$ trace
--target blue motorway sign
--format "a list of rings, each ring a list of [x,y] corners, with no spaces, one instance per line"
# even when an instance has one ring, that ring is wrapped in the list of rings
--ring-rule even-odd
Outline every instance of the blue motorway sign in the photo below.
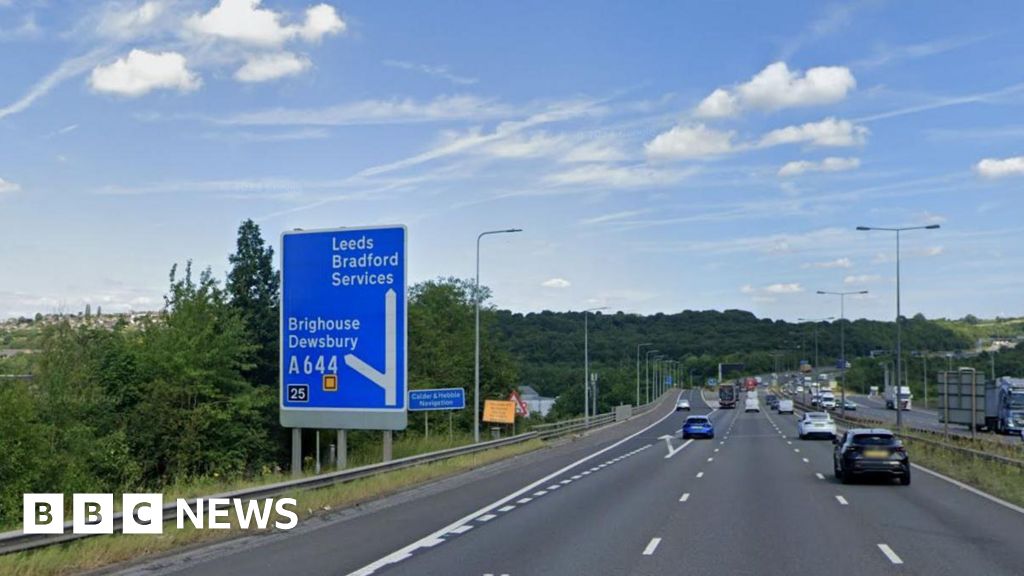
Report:
[[[466,404],[464,388],[448,388],[446,389],[430,389],[410,390],[408,411],[455,410],[464,409]]]
[[[406,271],[407,237],[405,226],[284,232],[281,238],[281,361],[280,422],[285,427],[400,430],[406,428]]]

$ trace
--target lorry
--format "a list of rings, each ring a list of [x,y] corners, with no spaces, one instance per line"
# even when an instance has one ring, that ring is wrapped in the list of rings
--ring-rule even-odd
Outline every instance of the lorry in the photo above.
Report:
[[[724,383],[719,386],[718,395],[719,393],[719,407],[722,409],[733,409],[736,407],[737,397],[737,385],[734,383]]]
[[[899,403],[900,409],[904,411],[911,410],[913,397],[911,392],[909,386],[899,386],[899,397],[897,400],[897,392],[895,384],[885,384],[884,393],[885,404],[887,409],[895,409],[897,402]]]
[[[908,385],[899,386],[898,397],[897,396],[897,388],[891,376],[888,366],[886,366],[883,393],[886,409],[896,409],[897,404],[899,404],[899,410],[911,410],[913,397]]]
[[[979,430],[988,430],[1003,434],[1021,434],[1024,429],[1024,378],[1001,377],[994,381],[986,381],[982,375],[977,375],[977,381],[971,372],[939,372],[939,401],[938,418],[940,423],[947,422],[948,413],[948,423],[966,425],[969,429],[972,424]],[[972,421],[972,406],[974,410],[974,416]],[[974,397],[972,404],[972,390]]]

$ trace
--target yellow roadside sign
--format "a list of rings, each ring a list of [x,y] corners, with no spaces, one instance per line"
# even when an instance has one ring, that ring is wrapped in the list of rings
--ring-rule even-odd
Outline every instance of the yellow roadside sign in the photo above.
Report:
[[[498,400],[485,400],[483,416],[483,421],[490,423],[513,424],[515,416],[515,403],[512,401]]]

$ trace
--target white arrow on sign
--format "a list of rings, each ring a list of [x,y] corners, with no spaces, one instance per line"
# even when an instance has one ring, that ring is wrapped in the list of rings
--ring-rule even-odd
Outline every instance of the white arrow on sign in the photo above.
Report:
[[[347,354],[344,359],[346,364],[378,386],[385,390],[385,405],[394,407],[397,403],[397,313],[396,294],[393,289],[389,289],[385,296],[385,369],[383,374],[353,354]]]

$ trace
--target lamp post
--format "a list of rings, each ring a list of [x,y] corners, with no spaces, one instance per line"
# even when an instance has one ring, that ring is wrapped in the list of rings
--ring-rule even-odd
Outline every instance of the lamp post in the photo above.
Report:
[[[894,232],[896,236],[896,302],[897,306],[896,319],[896,328],[897,332],[895,378],[896,402],[895,406],[897,414],[896,428],[900,429],[902,425],[902,392],[900,381],[902,365],[901,332],[901,304],[900,281],[900,244],[901,232],[916,230],[929,230],[941,228],[937,223],[932,225],[909,227],[877,227],[857,226],[857,231],[883,231]]]
[[[636,406],[640,406],[640,354],[641,348],[652,345],[652,343],[649,342],[645,343],[641,343],[637,345],[636,366]]]
[[[589,377],[590,379],[589,364],[588,333],[589,332],[588,323],[589,313],[595,311],[603,310],[608,307],[603,306],[584,310],[585,323],[584,358],[584,390],[585,394],[584,403],[584,415],[585,425],[589,425]]]
[[[481,239],[485,236],[490,235],[521,232],[522,229],[510,229],[486,231],[479,234],[476,243],[476,275],[474,299],[475,303],[475,334],[474,379],[474,443],[480,443],[480,426],[479,422],[480,416],[480,249]]]
[[[650,375],[650,354],[657,354],[659,351],[655,349],[647,351],[645,357],[645,397],[646,403],[650,403],[650,388],[651,384]]]
[[[839,292],[817,290],[817,294],[822,295],[832,295],[840,297],[841,309],[840,325],[841,339],[840,367],[841,373],[841,415],[845,417],[845,393],[846,387],[845,380],[846,366],[847,362],[845,356],[845,297],[848,295],[859,295],[868,294],[868,290]]]
[[[814,369],[819,370],[820,369],[819,362],[818,329],[819,322],[834,320],[834,317],[828,317],[826,318],[816,319],[798,318],[798,321],[803,322],[811,322],[814,326],[814,347],[815,352]]]

